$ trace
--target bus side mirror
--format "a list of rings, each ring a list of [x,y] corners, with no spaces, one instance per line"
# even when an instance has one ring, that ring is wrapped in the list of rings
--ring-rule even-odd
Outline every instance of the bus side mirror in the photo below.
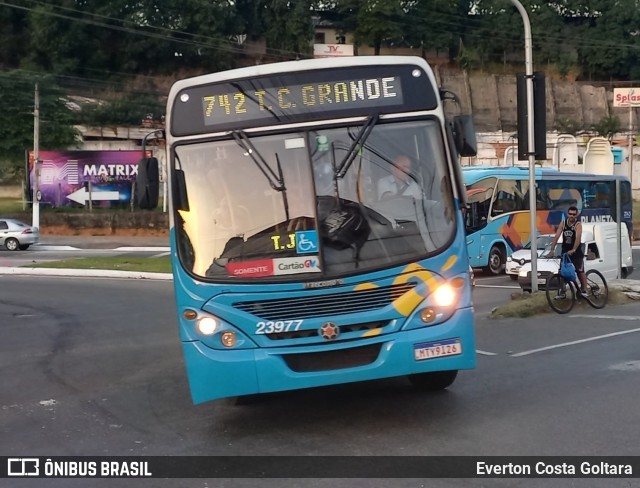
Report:
[[[477,155],[477,146],[475,126],[471,115],[458,115],[453,118],[452,130],[455,144],[459,156],[468,157],[472,157]]]
[[[150,158],[142,158],[138,164],[138,172],[135,185],[135,197],[138,208],[143,209],[154,209],[158,206],[159,190],[159,167],[157,158],[152,157]]]
[[[189,205],[187,193],[185,175],[183,170],[176,169],[174,173],[175,177],[174,202],[175,206],[177,210],[189,211]]]

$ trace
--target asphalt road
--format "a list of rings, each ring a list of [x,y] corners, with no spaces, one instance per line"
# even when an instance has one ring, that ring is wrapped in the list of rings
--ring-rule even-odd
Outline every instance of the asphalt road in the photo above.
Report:
[[[355,455],[637,455],[640,436],[638,406],[640,386],[640,303],[562,316],[549,314],[537,318],[495,321],[477,314],[478,369],[462,372],[449,391],[431,395],[416,393],[404,378],[267,395],[246,406],[229,399],[193,406],[190,401],[177,332],[171,282],[129,280],[3,276],[0,305],[0,429],[4,454],[28,456],[131,455],[278,455],[282,456]],[[271,487],[434,486],[530,486],[640,486],[637,480],[562,480],[447,480],[135,480],[51,480],[10,480],[2,486],[90,487],[94,486],[205,487],[267,486]]]

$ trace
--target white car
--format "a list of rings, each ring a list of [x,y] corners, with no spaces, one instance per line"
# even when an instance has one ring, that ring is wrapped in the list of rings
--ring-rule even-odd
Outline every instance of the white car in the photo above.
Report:
[[[587,272],[592,269],[596,269],[601,272],[606,280],[618,278],[617,245],[616,231],[618,225],[614,222],[603,222],[599,223],[582,223],[582,245],[585,258],[583,271]],[[545,289],[547,281],[552,275],[557,273],[559,268],[559,258],[549,259],[544,258],[537,260],[538,289]],[[622,263],[622,278],[625,278],[633,272],[633,265],[630,241],[626,225],[621,226]],[[531,263],[529,262],[521,266],[518,277],[518,283],[524,291],[531,291]],[[555,252],[556,257],[560,255],[560,245],[558,245]]]
[[[513,252],[511,256],[506,259],[505,272],[513,281],[518,280],[519,269],[525,264],[531,262],[531,243],[529,242],[521,249]],[[537,237],[536,247],[538,248],[537,254],[539,258],[547,249],[552,242],[555,234],[545,234]]]

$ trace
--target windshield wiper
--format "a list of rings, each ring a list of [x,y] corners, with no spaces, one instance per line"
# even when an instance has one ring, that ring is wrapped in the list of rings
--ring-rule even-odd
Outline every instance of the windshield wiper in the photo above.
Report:
[[[374,114],[369,117],[354,140],[340,164],[336,166],[335,173],[335,179],[343,179],[358,152],[358,147],[362,145],[367,139],[379,119],[379,114]]]
[[[235,141],[246,153],[252,160],[267,179],[272,189],[278,192],[282,193],[283,203],[286,219],[288,222],[290,214],[287,195],[287,191],[284,180],[284,176],[278,154],[275,152],[276,165],[278,174],[276,174],[262,156],[252,143],[249,137],[243,131],[239,130],[231,132]]]
[[[252,160],[267,179],[270,185],[275,191],[282,192],[286,190],[284,179],[277,154],[276,155],[276,161],[279,174],[276,174],[251,142],[245,132],[239,130],[231,132],[231,134],[235,141],[246,153]]]

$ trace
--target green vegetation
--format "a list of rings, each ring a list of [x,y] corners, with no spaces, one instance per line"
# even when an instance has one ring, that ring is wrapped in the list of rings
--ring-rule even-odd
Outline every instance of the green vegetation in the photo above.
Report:
[[[509,0],[476,1],[428,0],[421,1],[391,0],[269,0],[133,2],[102,0],[40,2],[22,0],[0,6],[0,25],[11,27],[0,30],[0,93],[12,94],[0,98],[0,182],[24,180],[24,151],[33,145],[34,84],[40,87],[40,147],[50,150],[73,148],[79,138],[74,125],[97,127],[125,124],[150,127],[162,126],[167,91],[175,79],[244,66],[312,57],[314,34],[323,35],[333,28],[337,34],[317,42],[347,42],[357,48],[372,46],[376,55],[389,49],[409,49],[430,59],[434,54],[459,67],[496,73],[522,70],[523,19]],[[640,79],[640,36],[635,35],[640,18],[637,0],[575,0],[571,2],[542,2],[538,0],[521,0],[531,21],[534,59],[549,75],[582,80],[628,81]],[[614,117],[606,117],[590,129],[609,137],[621,123]],[[560,122],[571,134],[581,129],[569,121]]]
[[[22,199],[5,197],[0,199],[0,216],[7,216],[8,214],[20,216],[25,222],[29,223],[33,212],[28,201],[24,210]],[[40,213],[45,213],[49,212],[63,214],[80,214],[90,212],[88,206],[76,207],[67,206],[59,207],[51,207],[48,205],[40,205]],[[116,211],[131,212],[130,203],[123,203],[111,208],[92,207],[91,213],[100,213],[109,214]],[[162,194],[158,200],[158,206],[148,212],[164,212],[163,207],[164,202]]]
[[[523,318],[544,313],[553,312],[548,305],[545,294],[542,290],[534,294],[524,293],[516,293],[512,294],[512,300],[506,304],[496,307],[490,314],[490,318],[510,318],[514,317]]]
[[[47,262],[43,262],[25,266],[23,267],[38,268],[77,269],[91,269],[112,270],[142,272],[171,273],[170,257],[166,256],[156,258],[128,257],[100,257],[82,258],[59,261]]]
[[[39,88],[39,107],[41,115],[41,121],[39,134],[41,147],[51,150],[67,148],[71,149],[78,145],[80,135],[73,125],[73,113],[67,106],[63,96],[64,94],[50,76],[19,70],[9,72],[0,72],[0,107],[0,113],[4,114],[0,119],[0,182],[17,182],[25,179],[25,150],[33,147],[34,128],[34,96],[36,82]]]
[[[0,198],[0,215],[17,214],[23,212],[23,205],[21,200],[13,198]]]
[[[497,307],[491,312],[490,317],[495,319],[510,318],[524,318],[546,313],[555,313],[549,306],[544,291],[540,291],[534,294],[526,293],[513,293],[511,302]],[[609,294],[608,305],[619,305],[629,303],[632,301],[622,290],[609,288]],[[577,302],[572,311],[573,312],[580,310],[593,310],[593,308],[584,301]]]

